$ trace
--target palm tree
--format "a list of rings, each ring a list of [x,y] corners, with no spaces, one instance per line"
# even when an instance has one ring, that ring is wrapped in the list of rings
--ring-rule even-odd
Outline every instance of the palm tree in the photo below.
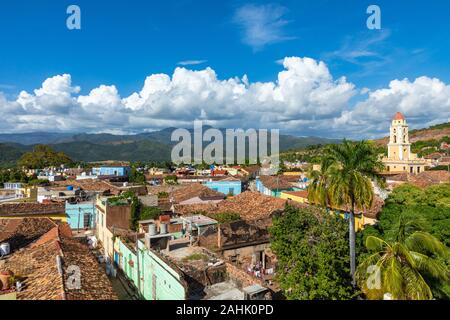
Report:
[[[309,194],[309,201],[333,208],[340,208],[344,206],[350,207],[349,226],[350,258],[350,268],[353,285],[356,285],[355,273],[356,269],[355,228],[355,208],[366,209],[371,207],[374,197],[374,192],[372,184],[372,180],[379,180],[379,172],[383,169],[383,165],[380,160],[373,146],[368,141],[363,141],[354,143],[346,140],[344,140],[342,144],[330,145],[324,151],[321,162],[321,168],[320,172],[312,172],[310,175],[311,181],[308,188]]]
[[[372,253],[358,266],[357,278],[361,288],[369,299],[381,299],[384,293],[389,293],[393,299],[415,299],[424,300],[433,298],[433,294],[427,279],[449,281],[449,270],[442,258],[448,257],[448,248],[431,235],[425,232],[416,230],[417,226],[414,221],[406,221],[401,216],[397,225],[387,240],[373,236],[366,237],[366,247]],[[378,283],[372,284],[368,270],[379,272],[376,276]]]

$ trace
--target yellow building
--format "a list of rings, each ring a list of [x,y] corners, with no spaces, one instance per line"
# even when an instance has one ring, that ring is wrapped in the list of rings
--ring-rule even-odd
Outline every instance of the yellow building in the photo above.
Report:
[[[96,228],[96,234],[98,239],[102,244],[104,256],[113,259],[114,251],[114,236],[117,232],[126,231],[128,230],[129,226],[131,211],[131,207],[125,200],[114,202],[110,201],[113,197],[98,197],[96,201],[96,215],[97,219]]]
[[[281,199],[289,200],[304,204],[308,204],[308,190],[302,190],[300,191],[287,192],[283,192],[279,195]],[[365,225],[373,225],[378,221],[375,219],[367,216],[362,213],[363,212],[359,212],[355,214],[355,231],[357,232],[364,229]],[[343,218],[347,218],[347,214],[346,214],[344,209],[339,210],[335,209],[329,209],[328,210],[330,214],[336,214]]]
[[[283,175],[288,176],[298,176],[302,175],[302,172],[298,171],[290,171],[286,172],[283,172]]]
[[[425,171],[425,167],[429,166],[429,162],[423,158],[419,158],[416,154],[411,153],[411,144],[409,141],[408,125],[404,116],[399,112],[397,112],[394,117],[390,129],[390,136],[388,146],[388,156],[383,158],[382,160],[386,168],[386,173],[407,173],[416,174]]]
[[[306,190],[302,190],[298,191],[287,191],[281,192],[280,197],[281,199],[290,200],[300,203],[308,203],[308,191]]]

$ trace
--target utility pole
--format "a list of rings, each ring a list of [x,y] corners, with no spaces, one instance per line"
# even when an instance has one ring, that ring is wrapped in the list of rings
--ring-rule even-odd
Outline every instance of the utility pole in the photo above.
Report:
[[[82,208],[78,207],[78,224],[77,229],[79,233],[80,227],[80,213],[81,209]]]

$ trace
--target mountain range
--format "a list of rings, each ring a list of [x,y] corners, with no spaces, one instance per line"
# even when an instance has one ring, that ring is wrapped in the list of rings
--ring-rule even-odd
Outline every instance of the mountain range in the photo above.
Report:
[[[103,133],[96,134],[78,133],[63,133],[41,132],[10,134],[0,134],[0,164],[7,165],[15,163],[23,153],[30,151],[36,144],[45,144],[50,145],[55,151],[61,151],[65,153],[74,160],[87,162],[107,160],[136,161],[169,161],[172,148],[177,142],[171,142],[171,135],[175,128],[167,128],[162,130],[131,135],[118,135]],[[280,151],[285,151],[291,149],[301,149],[311,145],[337,143],[341,140],[316,137],[299,137],[291,135],[280,135]],[[224,133],[226,129],[219,129]]]

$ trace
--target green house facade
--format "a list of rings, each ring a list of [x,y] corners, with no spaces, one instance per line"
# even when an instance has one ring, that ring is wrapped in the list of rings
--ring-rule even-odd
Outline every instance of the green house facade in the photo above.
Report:
[[[148,249],[142,240],[138,240],[138,251],[139,255],[137,256],[135,248],[117,236],[115,246],[115,264],[119,267],[135,286],[139,291],[142,297],[146,300],[185,300],[187,295],[185,282],[181,271],[172,266],[153,251]]]

